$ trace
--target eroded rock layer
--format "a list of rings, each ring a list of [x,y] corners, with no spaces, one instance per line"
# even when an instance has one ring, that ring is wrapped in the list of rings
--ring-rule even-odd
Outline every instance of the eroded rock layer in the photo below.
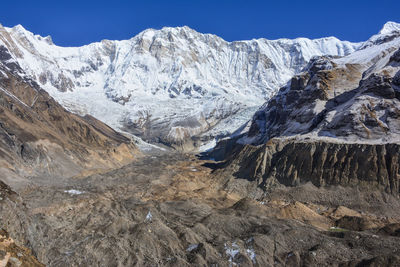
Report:
[[[272,139],[267,144],[256,147],[247,145],[240,149],[234,154],[225,171],[232,172],[235,177],[258,181],[258,185],[265,188],[277,183],[288,186],[294,186],[310,182],[317,186],[333,185],[366,187],[384,190],[394,194],[399,194],[400,171],[399,144],[384,144],[380,145],[366,144],[348,144],[318,141],[320,142],[306,141],[301,142],[295,141],[284,141],[277,139]]]

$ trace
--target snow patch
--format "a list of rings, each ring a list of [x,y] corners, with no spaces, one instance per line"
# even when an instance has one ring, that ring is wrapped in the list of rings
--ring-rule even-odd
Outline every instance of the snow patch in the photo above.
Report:
[[[63,192],[73,195],[79,195],[84,193],[84,191],[74,190],[76,189],[69,189],[71,190],[66,190]]]
[[[188,248],[185,250],[188,252],[190,252],[198,248],[199,244],[190,244]]]
[[[249,256],[253,263],[256,263],[256,257],[255,250],[251,248],[247,249],[246,250],[246,254]]]
[[[207,143],[205,143],[198,148],[199,152],[208,152],[212,150],[216,145],[216,139],[213,139],[213,140]]]
[[[146,214],[145,222],[152,222],[153,215],[151,213],[149,209],[147,216]]]
[[[240,252],[240,247],[235,243],[237,242],[233,242],[230,247],[227,243],[224,244],[225,252],[229,259],[230,266],[235,265],[237,265],[234,261],[235,256]]]

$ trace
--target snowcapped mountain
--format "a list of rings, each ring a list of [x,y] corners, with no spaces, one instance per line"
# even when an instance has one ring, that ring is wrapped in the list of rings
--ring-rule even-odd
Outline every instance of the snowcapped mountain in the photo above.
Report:
[[[378,34],[373,36],[362,45],[360,49],[347,56],[339,58],[329,57],[316,57],[312,59],[303,72],[299,73],[268,102],[255,113],[249,131],[240,139],[239,143],[256,145],[263,144],[276,137],[300,140],[318,140],[345,143],[362,143],[375,144],[398,143],[400,138],[400,25],[389,21]]]
[[[246,41],[228,42],[215,35],[199,33],[187,27],[165,28],[159,30],[149,29],[128,40],[118,41],[105,40],[80,47],[60,47],[52,43],[51,37],[42,37],[29,32],[19,25],[12,28],[0,27],[0,46],[8,50],[13,57],[26,72],[67,109],[82,115],[89,114],[101,120],[116,129],[137,135],[148,141],[162,143],[189,150],[219,136],[230,134],[247,121],[258,107],[268,99],[295,74],[299,73],[313,56],[329,55],[334,56],[346,56],[365,44],[341,41],[333,37],[311,40],[305,38],[272,40],[262,39]],[[386,27],[394,28],[395,24]]]

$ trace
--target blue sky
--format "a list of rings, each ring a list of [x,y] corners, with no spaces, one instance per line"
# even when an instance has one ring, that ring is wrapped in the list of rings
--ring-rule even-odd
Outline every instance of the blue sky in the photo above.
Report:
[[[104,39],[127,39],[148,28],[161,28],[165,26],[181,26],[186,25],[200,32],[216,34],[229,41],[264,37],[269,39],[302,37],[315,38],[329,36],[335,36],[342,40],[361,41],[378,32],[386,21],[400,22],[400,0],[360,1],[356,0],[316,1],[299,1],[213,0],[188,0],[184,1],[176,0],[163,1],[149,0],[136,1],[120,0],[109,1],[45,0],[7,0],[2,2],[0,10],[0,22],[5,26],[13,26],[17,24],[21,24],[30,31],[42,35],[51,35],[56,44],[66,46],[77,46]]]

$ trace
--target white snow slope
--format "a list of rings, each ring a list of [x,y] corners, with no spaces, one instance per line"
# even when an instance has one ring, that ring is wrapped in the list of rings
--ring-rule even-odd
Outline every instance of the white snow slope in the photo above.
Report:
[[[35,35],[19,25],[12,28],[5,28],[0,25],[0,46],[7,47],[24,70],[68,110],[82,115],[89,114],[101,120],[117,130],[133,133],[148,141],[194,149],[193,145],[200,146],[218,136],[229,134],[246,122],[255,110],[268,99],[295,74],[300,72],[313,56],[327,55],[340,56],[348,55],[358,49],[364,43],[352,43],[332,37],[310,40],[305,38],[272,40],[262,39],[246,41],[228,42],[215,35],[199,33],[187,27],[165,28],[159,30],[149,29],[128,40],[116,41],[105,40],[80,47],[60,47],[52,43],[51,38]],[[398,26],[390,24],[391,28]]]

